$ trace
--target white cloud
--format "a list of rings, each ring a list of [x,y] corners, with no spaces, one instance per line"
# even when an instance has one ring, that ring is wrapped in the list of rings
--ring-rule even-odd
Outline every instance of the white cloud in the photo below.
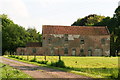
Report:
[[[0,0],[0,8],[1,12],[9,15],[9,16],[20,17],[28,17],[29,15],[26,7],[24,3],[20,0]]]
[[[115,9],[118,5],[117,5],[119,0],[103,0],[105,1],[97,0],[0,0],[0,14],[3,13],[7,14],[15,23],[20,25],[26,28],[30,27],[34,27],[38,30],[36,31],[42,31],[41,26],[44,25],[50,24],[51,25],[71,25],[77,18],[86,16],[92,13],[101,14],[106,16],[106,15],[110,16],[110,15],[112,16]]]

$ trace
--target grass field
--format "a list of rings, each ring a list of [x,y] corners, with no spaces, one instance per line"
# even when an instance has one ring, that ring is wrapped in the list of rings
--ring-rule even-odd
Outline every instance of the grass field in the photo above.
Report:
[[[5,80],[9,79],[12,78],[16,78],[16,79],[19,78],[32,78],[30,76],[24,73],[19,70],[13,68],[9,66],[2,63],[0,63],[0,73],[1,75],[0,76],[3,76],[1,78],[5,78]],[[2,79],[0,79],[0,80],[1,80]],[[13,79],[11,79],[11,80],[12,80]],[[32,80],[33,79],[31,79],[31,80]],[[14,79],[14,80],[15,80],[15,79]]]
[[[62,56],[61,59],[65,64],[65,65],[67,69],[76,71],[81,72],[87,73],[88,75],[91,74],[98,75],[101,79],[101,77],[104,78],[117,78],[118,76],[118,57],[83,57],[67,56]],[[46,58],[47,62],[48,60],[47,65],[50,65],[52,61],[53,62],[57,62],[59,58],[57,57],[59,56],[46,56]],[[36,62],[39,61],[44,61],[44,56],[36,56]],[[19,56],[19,58],[23,58],[23,60],[27,60],[27,56]],[[35,59],[34,58],[34,56],[29,56],[29,60]]]

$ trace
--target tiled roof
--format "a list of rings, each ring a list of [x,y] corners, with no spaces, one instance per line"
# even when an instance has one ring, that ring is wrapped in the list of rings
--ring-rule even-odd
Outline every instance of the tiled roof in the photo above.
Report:
[[[42,33],[45,34],[74,34],[87,35],[109,35],[109,31],[108,31],[107,27],[101,26],[102,27],[98,26],[94,27],[96,26],[92,27],[94,26],[65,26],[51,25],[43,25],[42,28]]]
[[[38,42],[28,42],[26,45],[26,47],[41,47],[42,45],[42,43]]]

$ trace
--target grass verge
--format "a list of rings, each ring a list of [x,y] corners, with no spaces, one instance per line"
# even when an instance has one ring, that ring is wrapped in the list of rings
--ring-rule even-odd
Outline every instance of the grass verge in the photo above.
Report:
[[[32,77],[26,74],[21,71],[10,66],[2,63],[0,63],[0,69],[1,75],[1,79],[6,80],[12,79],[10,80],[15,79],[13,80],[17,79],[22,78],[20,79],[24,79],[27,78],[25,79],[29,78],[29,80],[35,80],[33,79],[32,78]]]
[[[41,64],[41,61],[38,62],[38,61],[34,61],[32,60],[33,58],[31,60],[27,61],[26,59],[23,59],[21,60],[21,59],[19,59],[19,58],[15,59],[15,58],[7,57],[7,56],[5,56],[6,58],[13,59],[13,60],[21,61],[21,62],[25,62],[25,63],[34,64],[34,65],[43,66],[43,67],[53,68],[53,69],[58,69],[58,70],[66,71],[66,72],[75,73],[75,74],[83,75],[84,76],[92,77],[92,78],[112,78],[112,76],[109,74],[111,77],[108,77],[108,73],[107,76],[101,76],[101,73],[103,74],[106,75],[103,71],[103,70],[106,70],[106,68],[105,67],[102,69],[101,68],[98,68],[98,69],[97,68],[93,68],[93,69],[92,68],[89,69],[89,68],[84,68],[80,70],[79,68],[71,68],[71,67],[65,67],[65,68],[54,67],[49,65],[49,64],[46,64],[46,63],[45,64]],[[115,78],[117,76],[115,75],[116,73],[113,73],[113,78]],[[94,73],[94,74],[92,74],[88,72],[89,70],[90,72],[93,71],[92,73]],[[98,70],[98,73],[96,74],[96,73],[94,73],[94,70],[96,72]],[[44,61],[42,61],[44,63]],[[30,61],[32,61],[30,62]],[[111,71],[111,69],[110,70]],[[17,56],[18,57],[18,56]],[[108,69],[107,69],[108,70]],[[115,69],[116,70],[116,69]],[[87,71],[87,72],[86,71]],[[101,72],[100,71],[101,71]],[[100,73],[99,72],[100,72]],[[100,75],[99,75],[100,74]],[[115,77],[114,76],[115,76]]]

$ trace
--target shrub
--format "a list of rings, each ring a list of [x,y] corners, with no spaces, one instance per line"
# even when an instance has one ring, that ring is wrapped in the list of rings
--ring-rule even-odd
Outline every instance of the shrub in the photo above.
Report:
[[[14,58],[19,59],[19,57],[17,56]]]
[[[113,72],[112,70],[110,78],[113,79],[117,79],[118,77],[118,71],[113,69]]]
[[[37,63],[43,64],[47,64],[48,61],[38,61]]]
[[[8,56],[14,58],[16,57],[13,55]]]
[[[50,66],[51,65],[52,66],[64,68],[66,67],[63,61],[61,60],[60,60],[56,62],[51,62]]]
[[[36,59],[31,59],[30,62],[36,62]]]
[[[20,58],[18,59],[22,60],[24,59]]]

